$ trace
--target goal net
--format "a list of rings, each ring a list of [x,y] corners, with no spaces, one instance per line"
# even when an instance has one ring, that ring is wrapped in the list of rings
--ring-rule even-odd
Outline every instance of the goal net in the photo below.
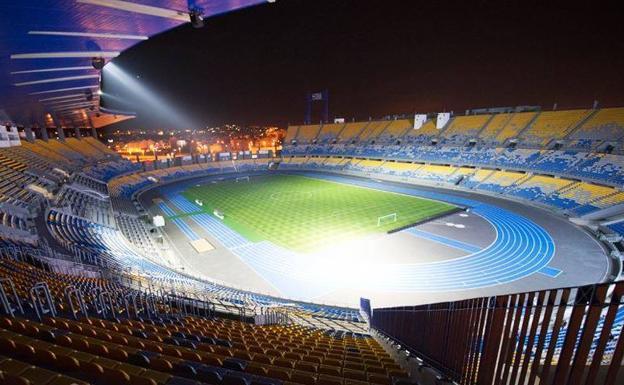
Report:
[[[250,181],[250,177],[248,176],[244,176],[242,177],[238,177],[236,178],[236,182],[248,182]]]
[[[391,213],[393,214],[390,214],[378,217],[377,222],[377,227],[382,226],[388,224],[393,223],[397,221],[397,214],[395,213]]]

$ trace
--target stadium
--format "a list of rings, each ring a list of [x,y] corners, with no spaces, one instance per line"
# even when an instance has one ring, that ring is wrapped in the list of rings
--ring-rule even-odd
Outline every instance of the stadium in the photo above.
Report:
[[[219,151],[184,151],[180,140],[170,147],[172,156],[159,156],[152,144],[153,159],[121,155],[102,134],[108,126],[139,122],[140,114],[117,108],[114,82],[136,89],[142,86],[122,69],[122,56],[159,34],[161,39],[178,27],[190,24],[196,34],[216,15],[276,6],[262,1],[214,1],[27,0],[17,3],[0,0],[0,11],[8,17],[1,30],[0,139],[0,384],[301,385],[536,384],[624,384],[624,320],[622,254],[624,247],[624,107],[595,102],[576,109],[528,105],[419,112],[355,119],[329,118],[329,91],[307,92],[305,122],[286,125],[280,146],[234,150],[219,143]],[[178,114],[151,95],[143,103],[173,116]],[[320,103],[322,119],[315,123],[311,117]]]

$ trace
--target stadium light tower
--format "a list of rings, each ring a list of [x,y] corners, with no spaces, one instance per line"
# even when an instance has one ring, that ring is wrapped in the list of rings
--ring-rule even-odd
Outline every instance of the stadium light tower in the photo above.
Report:
[[[192,9],[189,14],[191,23],[193,27],[197,29],[205,27],[204,26],[204,21],[201,10],[196,9]]]

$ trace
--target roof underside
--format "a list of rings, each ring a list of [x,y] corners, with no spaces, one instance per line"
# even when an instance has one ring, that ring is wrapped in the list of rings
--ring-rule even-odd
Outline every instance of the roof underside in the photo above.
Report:
[[[105,115],[105,111],[99,111],[99,102],[97,94],[100,73],[91,66],[92,57],[102,57],[109,60],[132,46],[157,34],[189,21],[189,9],[198,10],[204,18],[265,2],[266,0],[24,0],[0,0],[0,122],[9,121],[18,124],[43,126],[51,118],[58,124],[69,126],[91,126],[91,117]],[[93,93],[93,100],[87,100],[87,93]]]

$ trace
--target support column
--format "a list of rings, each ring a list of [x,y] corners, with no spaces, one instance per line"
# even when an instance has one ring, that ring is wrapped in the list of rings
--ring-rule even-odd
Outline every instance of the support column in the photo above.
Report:
[[[56,130],[57,130],[57,134],[60,141],[65,141],[65,135],[63,127],[61,125],[57,125]]]
[[[65,141],[65,136],[64,131],[62,126],[62,122],[58,115],[53,115],[53,119],[56,129],[59,141]]]
[[[46,142],[49,140],[49,136],[48,133],[47,128],[44,124],[42,127],[40,127],[41,138]]]
[[[75,128],[74,126],[74,129],[75,135],[77,139],[81,139],[81,135],[80,128],[76,126]]]
[[[92,126],[91,129],[91,135],[95,138],[97,139],[98,138],[97,131],[95,128],[95,127]]]
[[[35,139],[34,136],[32,128],[28,125],[24,126],[24,127],[26,139],[30,142],[34,142]]]

